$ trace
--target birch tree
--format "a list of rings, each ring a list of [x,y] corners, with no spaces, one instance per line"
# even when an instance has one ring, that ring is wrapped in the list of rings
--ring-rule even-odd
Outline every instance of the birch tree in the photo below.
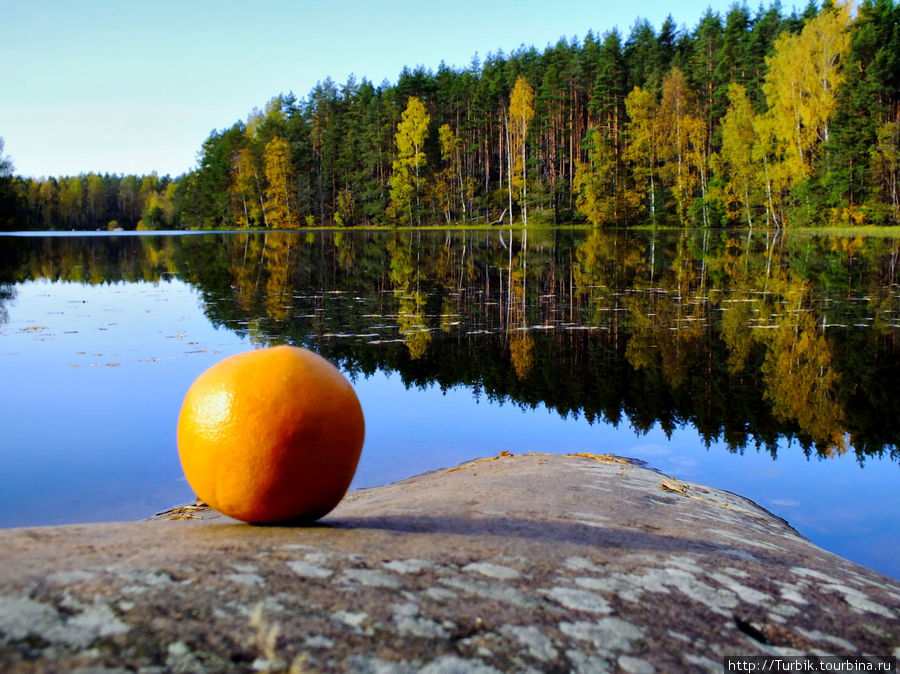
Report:
[[[791,186],[809,178],[823,143],[829,140],[829,125],[836,108],[836,91],[844,79],[842,64],[850,49],[849,22],[849,8],[845,5],[832,10],[825,10],[807,23],[799,35],[783,34],[776,40],[774,53],[766,59],[768,73],[763,88],[768,105],[769,122],[775,143],[774,150],[777,158],[787,164],[785,173],[791,176]]]
[[[275,136],[265,146],[263,156],[264,169],[267,185],[265,189],[266,203],[266,209],[269,223],[274,227],[292,229],[299,226],[299,213],[296,205],[294,168],[290,160],[289,147],[287,141],[279,136]]]
[[[397,126],[395,137],[397,155],[392,164],[392,172],[389,180],[391,200],[388,213],[394,217],[399,217],[404,213],[408,214],[410,224],[420,219],[420,197],[424,184],[423,174],[427,161],[424,146],[430,121],[430,117],[420,99],[410,96],[406,107]]]
[[[529,125],[535,114],[534,102],[535,98],[534,90],[521,74],[517,79],[510,95],[510,105],[508,119],[509,138],[508,147],[510,169],[508,179],[511,201],[514,193],[522,208],[523,225],[527,225],[527,184],[526,139]]]
[[[753,160],[753,150],[757,143],[757,137],[753,122],[755,116],[745,88],[739,84],[732,84],[728,89],[729,106],[722,123],[722,147],[716,158],[716,163],[722,174],[722,184],[719,190],[719,195],[725,206],[728,217],[736,219],[743,219],[749,228],[753,226],[752,212],[757,200],[756,171]]]
[[[601,128],[594,128],[589,135],[590,148],[588,162],[578,162],[574,180],[575,199],[578,210],[594,225],[621,224],[635,211],[640,202],[640,195],[632,191],[627,191],[622,183],[614,145]]]
[[[705,204],[708,171],[707,144],[707,128],[704,121],[696,112],[696,107],[687,79],[682,71],[676,67],[663,80],[663,94],[659,108],[658,121],[660,125],[659,141],[660,174],[665,179],[675,198],[677,213],[682,222],[687,222],[689,209],[698,191],[703,202],[704,225],[709,224],[706,217]]]
[[[636,86],[628,95],[625,102],[627,115],[630,120],[627,126],[628,141],[624,153],[626,159],[631,163],[633,179],[636,191],[649,210],[652,222],[656,220],[656,201],[659,141],[658,106],[651,92]]]

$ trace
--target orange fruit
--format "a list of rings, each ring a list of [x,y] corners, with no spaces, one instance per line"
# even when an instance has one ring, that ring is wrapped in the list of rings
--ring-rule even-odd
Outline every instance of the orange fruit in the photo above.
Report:
[[[312,351],[290,346],[278,346],[241,353],[224,359],[200,374],[188,391],[179,416],[177,436],[179,454],[185,476],[199,498],[225,515],[248,522],[265,523],[292,519],[315,520],[331,511],[346,493],[356,469],[364,440],[364,421],[361,407],[351,384],[334,365]]]

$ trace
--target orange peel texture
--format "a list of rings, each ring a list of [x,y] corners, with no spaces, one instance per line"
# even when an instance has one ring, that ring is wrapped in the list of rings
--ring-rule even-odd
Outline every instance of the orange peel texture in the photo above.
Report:
[[[185,476],[199,498],[229,517],[253,523],[270,523],[291,520],[313,521],[330,512],[347,492],[358,464],[365,435],[362,409],[352,385],[335,366],[313,352],[293,346],[278,346],[241,353],[224,359],[199,375],[188,391],[179,416],[177,436],[179,454]]]

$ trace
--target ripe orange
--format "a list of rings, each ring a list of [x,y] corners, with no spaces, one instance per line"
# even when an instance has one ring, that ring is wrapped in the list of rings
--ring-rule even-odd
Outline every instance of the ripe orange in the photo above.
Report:
[[[292,346],[280,346],[245,352],[224,359],[198,376],[187,393],[179,416],[177,437],[180,458],[186,478],[200,499],[227,516],[254,523],[276,522],[291,519],[316,520],[331,511],[346,493],[357,466],[364,438],[364,422],[361,406],[351,385],[335,366],[313,352]]]

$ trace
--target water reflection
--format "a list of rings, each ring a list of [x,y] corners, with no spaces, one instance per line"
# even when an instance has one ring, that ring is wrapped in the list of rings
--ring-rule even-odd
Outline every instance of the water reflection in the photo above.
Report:
[[[209,320],[260,343],[289,342],[311,346],[353,373],[398,372],[407,384],[469,387],[478,395],[531,407],[543,404],[560,412],[649,430],[657,423],[668,433],[682,425],[694,425],[707,443],[724,440],[733,452],[755,445],[775,454],[782,438],[794,439],[805,452],[829,458],[852,450],[859,458],[886,453],[898,460],[900,409],[893,391],[898,377],[898,240],[712,231],[647,232],[590,230],[369,231],[212,234],[178,237],[4,238],[0,271],[0,321],[14,282],[42,277],[90,284],[181,277],[199,289]]]

